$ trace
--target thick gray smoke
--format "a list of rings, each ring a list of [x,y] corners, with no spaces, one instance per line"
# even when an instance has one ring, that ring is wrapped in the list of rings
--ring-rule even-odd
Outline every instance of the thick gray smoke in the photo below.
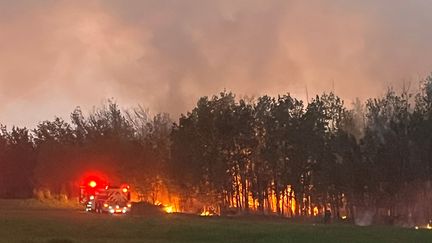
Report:
[[[293,1],[289,0],[190,0],[68,1],[36,0],[16,1],[0,0],[0,121],[7,124],[28,125],[59,115],[66,117],[77,104],[88,110],[106,98],[115,97],[123,105],[128,106],[140,103],[154,111],[172,112],[174,116],[191,108],[199,96],[213,94],[224,89],[231,90],[241,95],[275,94],[289,92],[305,99],[306,85],[310,95],[333,89],[344,98],[352,100],[356,97],[364,98],[381,94],[388,85],[398,86],[403,82],[415,81],[432,71],[431,46],[432,4],[427,0],[344,1],[340,0]]]

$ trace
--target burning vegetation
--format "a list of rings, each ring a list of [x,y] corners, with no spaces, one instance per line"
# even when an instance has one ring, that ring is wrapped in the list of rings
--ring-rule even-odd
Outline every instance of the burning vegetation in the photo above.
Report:
[[[262,96],[255,100],[236,99],[232,93],[224,92],[210,98],[204,97],[199,100],[196,107],[173,123],[167,114],[150,115],[146,110],[139,108],[122,112],[115,102],[109,102],[86,117],[78,107],[71,115],[71,124],[59,118],[41,123],[33,130],[14,127],[10,130],[2,127],[0,135],[0,196],[12,198],[36,196],[42,200],[60,199],[73,200],[79,196],[78,185],[83,172],[103,171],[105,177],[117,182],[127,181],[130,185],[131,200],[157,206],[167,213],[191,213],[203,216],[253,214],[293,217],[316,217],[350,221],[360,225],[375,223],[387,223],[410,227],[429,228],[432,215],[432,171],[430,146],[432,142],[432,78],[423,81],[423,90],[414,96],[405,92],[398,94],[390,89],[384,97],[369,100],[364,104],[358,102],[348,110],[341,99],[333,93],[317,96],[306,103],[287,94],[276,97]]]

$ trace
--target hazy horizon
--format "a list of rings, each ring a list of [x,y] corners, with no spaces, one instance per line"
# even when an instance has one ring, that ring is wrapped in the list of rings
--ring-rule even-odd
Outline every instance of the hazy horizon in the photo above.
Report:
[[[0,124],[34,127],[38,122],[59,116],[67,119],[76,106],[82,107],[85,113],[108,98],[115,98],[121,106],[128,107],[140,104],[154,112],[168,112],[175,117],[191,109],[199,97],[215,94],[224,89],[235,92],[239,96],[277,95],[289,92],[295,97],[304,98],[307,90],[310,96],[334,89],[337,94],[348,101],[380,96],[389,85],[399,89],[405,83],[411,83],[411,90],[417,89],[417,82],[432,72],[431,45],[432,33],[429,29],[432,19],[432,4],[426,0],[405,1],[401,0],[363,1],[324,0],[308,1],[272,0],[222,0],[218,1],[202,0],[167,1],[145,0],[117,1],[113,0],[77,1],[32,0],[18,1],[0,0],[0,113]]]

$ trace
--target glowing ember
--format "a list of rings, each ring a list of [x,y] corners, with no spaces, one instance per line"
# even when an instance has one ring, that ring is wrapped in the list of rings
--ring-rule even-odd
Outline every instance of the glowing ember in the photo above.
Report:
[[[424,229],[432,230],[432,225],[430,222],[429,224],[422,226],[415,226],[414,228],[415,230]]]
[[[347,219],[347,216],[343,216],[341,217],[343,220]]]
[[[219,215],[218,211],[212,206],[205,206],[204,208],[203,206],[202,212],[201,210],[200,216],[212,216]]]
[[[204,211],[199,215],[202,216],[213,216],[213,213],[212,213],[208,211]]]

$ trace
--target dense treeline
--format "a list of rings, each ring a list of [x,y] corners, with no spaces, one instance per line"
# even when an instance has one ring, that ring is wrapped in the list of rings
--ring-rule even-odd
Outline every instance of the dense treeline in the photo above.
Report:
[[[52,121],[44,121],[31,131],[25,128],[18,128],[14,127],[9,131],[3,126],[0,135],[0,197],[12,198],[17,197],[30,197],[34,195],[44,198],[51,198],[60,196],[69,198],[77,196],[80,180],[87,174],[92,173],[109,178],[112,183],[130,182],[136,185],[135,190],[145,199],[152,196],[161,179],[167,177],[163,172],[169,156],[169,138],[172,122],[167,114],[160,114],[150,117],[149,112],[141,107],[122,112],[116,103],[108,100],[107,104],[94,110],[89,116],[84,117],[79,107],[71,115],[71,124],[59,118]]]
[[[181,166],[189,165],[182,169],[182,173],[175,173],[173,179],[178,183],[184,183],[183,188],[189,189],[189,193],[197,192],[208,197],[209,202],[218,202],[224,209],[233,207],[243,209],[247,211],[251,209],[263,212],[275,212],[289,216],[314,214],[310,211],[317,206],[325,207],[328,202],[337,207],[344,194],[347,198],[346,189],[351,189],[349,180],[354,179],[361,183],[363,178],[352,178],[359,169],[354,160],[360,157],[355,137],[350,132],[356,132],[352,112],[346,110],[341,99],[332,94],[325,94],[312,100],[306,107],[302,102],[288,95],[280,96],[276,98],[265,96],[258,98],[257,102],[237,101],[232,93],[222,93],[210,99],[205,97],[199,100],[197,107],[190,113],[180,118],[179,124],[174,127],[172,135],[172,159],[170,168],[179,171]]]
[[[237,99],[233,93],[223,92],[212,97],[201,97],[193,110],[180,117],[178,122],[173,123],[167,114],[159,114],[151,117],[147,111],[141,108],[123,111],[112,101],[85,117],[78,107],[72,114],[70,123],[58,118],[40,123],[34,130],[14,127],[9,130],[2,126],[0,134],[0,197],[29,197],[35,194],[49,194],[73,197],[76,193],[77,181],[84,171],[102,171],[118,181],[127,181],[133,184],[141,199],[156,202],[161,200],[158,194],[162,189],[178,199],[177,209],[186,210],[191,203],[198,201],[223,213],[232,210],[260,213],[274,213],[287,216],[307,216],[321,214],[326,210],[331,210],[335,216],[353,218],[363,210],[370,210],[389,217],[402,217],[407,220],[421,220],[432,216],[431,197],[432,153],[432,78],[428,77],[423,83],[419,93],[413,95],[406,91],[398,93],[390,89],[383,97],[370,99],[364,104],[357,101],[348,109],[341,98],[332,93],[317,96],[306,103],[287,94],[275,97],[263,96],[256,99]]]

